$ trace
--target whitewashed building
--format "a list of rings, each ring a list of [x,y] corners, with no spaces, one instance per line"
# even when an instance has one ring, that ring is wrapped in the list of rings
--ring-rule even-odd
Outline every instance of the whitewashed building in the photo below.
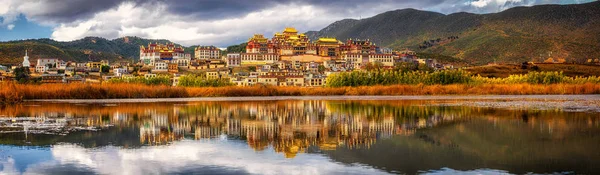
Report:
[[[153,67],[152,72],[167,72],[168,70],[168,63],[166,62],[160,61],[162,62],[155,62],[154,65],[154,69]]]
[[[363,64],[363,58],[362,54],[358,53],[356,54],[346,54],[342,56],[342,59],[346,61],[346,63],[350,69],[360,69]]]
[[[187,67],[191,60],[191,54],[187,54],[184,52],[184,48],[180,46],[176,46],[172,43],[163,44],[153,43],[149,43],[147,47],[143,46],[140,46],[140,61],[145,65],[150,65],[154,66],[158,62],[162,62],[166,61],[169,63],[175,63],[179,65],[177,66],[183,67]]]
[[[221,51],[219,48],[212,46],[198,46],[200,47],[196,47],[194,52],[195,54],[195,58],[198,59],[203,60],[216,59],[220,59],[221,57]]]
[[[113,72],[116,77],[120,77],[126,74],[128,74],[128,72],[126,68],[116,68],[112,70],[114,71]]]
[[[38,73],[43,73],[47,71],[48,70],[48,66],[44,65],[37,65],[35,68],[35,72]]]
[[[370,64],[371,63],[380,63],[384,66],[388,66],[389,67],[394,66],[394,56],[390,54],[371,54],[368,56]]]
[[[241,55],[238,53],[229,53],[231,54],[227,54],[227,66],[230,67],[237,67],[241,65]]]
[[[37,62],[37,66],[41,66],[41,65],[50,67],[51,66],[57,66],[57,65],[60,61],[60,60],[53,58],[44,58],[42,59],[38,59]]]

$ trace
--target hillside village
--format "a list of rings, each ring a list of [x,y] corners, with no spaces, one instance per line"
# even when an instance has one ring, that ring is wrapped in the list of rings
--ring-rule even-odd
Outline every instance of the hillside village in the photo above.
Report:
[[[112,79],[147,78],[162,77],[168,76],[174,86],[178,85],[178,81],[181,76],[192,74],[212,80],[225,80],[237,86],[270,85],[277,86],[299,86],[316,87],[325,85],[327,76],[335,73],[379,69],[396,69],[400,66],[412,67],[431,70],[454,69],[454,65],[437,63],[435,59],[418,58],[414,52],[410,50],[395,51],[388,48],[382,48],[369,40],[349,39],[344,42],[340,41],[335,38],[320,38],[316,41],[312,41],[304,34],[299,34],[296,29],[289,27],[280,33],[277,33],[270,39],[258,33],[249,39],[244,53],[231,53],[223,54],[222,50],[213,46],[199,46],[194,49],[194,54],[186,54],[184,48],[171,43],[150,43],[144,46],[140,46],[140,58],[138,62],[110,62],[106,60],[94,62],[78,62],[64,61],[59,58],[38,58],[32,63],[26,50],[23,65],[5,66],[0,67],[3,81],[15,79],[17,77],[14,73],[16,69],[28,69],[32,78],[36,78],[42,83],[66,83],[79,82],[98,83]]]

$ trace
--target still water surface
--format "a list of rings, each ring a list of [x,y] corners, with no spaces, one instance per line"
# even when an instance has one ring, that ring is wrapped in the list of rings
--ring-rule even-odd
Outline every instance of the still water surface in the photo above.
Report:
[[[321,100],[163,102],[159,103],[70,103],[30,102],[15,106],[0,107],[0,174],[272,174],[500,174],[549,173],[582,174],[600,174],[600,112],[569,112],[559,109],[507,109],[458,105],[454,102],[434,100]]]

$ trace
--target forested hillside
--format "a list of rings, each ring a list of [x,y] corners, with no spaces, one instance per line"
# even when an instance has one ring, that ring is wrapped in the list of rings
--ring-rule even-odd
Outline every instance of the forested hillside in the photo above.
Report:
[[[87,37],[82,39],[69,42],[60,42],[49,39],[38,39],[14,41],[4,42],[0,42],[0,63],[7,64],[17,64],[21,62],[26,48],[28,50],[31,61],[41,58],[57,58],[69,61],[89,61],[108,60],[112,61],[121,60],[139,60],[139,45],[146,45],[150,42],[166,43],[171,41],[165,40],[157,40],[145,39],[137,37],[123,37],[112,40],[96,37]],[[186,53],[193,54],[193,46],[185,48]]]
[[[344,41],[349,38],[370,39],[380,45],[397,49],[409,48],[419,52],[438,54],[459,58],[477,64],[482,64],[494,62],[516,63],[526,61],[541,61],[550,57],[557,59],[565,59],[569,62],[583,62],[590,58],[600,58],[600,14],[600,2],[596,1],[591,3],[570,5],[544,5],[529,7],[516,7],[499,13],[485,14],[458,13],[446,15],[440,13],[406,9],[386,12],[373,17],[360,20],[349,19],[338,21],[319,31],[308,32],[307,35],[314,39],[325,36],[332,36]]]

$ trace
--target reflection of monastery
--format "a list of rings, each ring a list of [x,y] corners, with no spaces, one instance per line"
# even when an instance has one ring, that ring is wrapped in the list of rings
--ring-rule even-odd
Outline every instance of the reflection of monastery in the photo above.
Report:
[[[388,138],[396,134],[412,134],[416,128],[431,126],[435,123],[443,121],[442,117],[415,120],[410,124],[397,125],[392,113],[385,115],[378,115],[376,119],[370,119],[366,114],[347,112],[334,112],[327,107],[327,102],[321,101],[300,101],[289,103],[259,103],[205,106],[193,106],[183,109],[175,108],[174,116],[181,116],[176,119],[170,118],[165,115],[153,114],[152,120],[140,126],[141,141],[146,143],[159,144],[183,138],[186,135],[192,135],[196,139],[205,139],[214,138],[225,135],[229,137],[245,139],[250,147],[258,151],[268,149],[271,145],[275,151],[284,153],[286,157],[293,157],[299,152],[305,152],[309,147],[313,146],[322,150],[332,150],[343,147],[349,149],[369,148],[377,139]],[[171,134],[166,137],[165,133]]]
[[[207,139],[226,136],[230,138],[237,138],[246,140],[249,146],[257,151],[271,148],[276,151],[284,153],[286,157],[294,157],[297,153],[305,152],[310,148],[317,148],[321,150],[332,150],[340,148],[349,149],[367,149],[379,139],[389,138],[395,135],[404,134],[412,134],[417,128],[430,127],[442,122],[455,119],[454,115],[427,114],[431,117],[397,121],[407,114],[398,113],[405,110],[400,107],[384,108],[380,106],[348,105],[344,103],[336,103],[324,101],[280,101],[278,102],[235,102],[221,103],[209,102],[180,106],[163,106],[159,104],[129,111],[128,107],[122,107],[106,108],[106,111],[93,112],[82,110],[75,113],[64,113],[50,112],[36,113],[33,118],[25,118],[21,121],[15,120],[12,124],[16,125],[25,121],[32,123],[45,123],[60,122],[60,127],[78,127],[114,125],[118,127],[128,127],[139,128],[139,138],[141,143],[152,145],[161,145],[186,138]],[[357,111],[356,106],[361,107]]]

